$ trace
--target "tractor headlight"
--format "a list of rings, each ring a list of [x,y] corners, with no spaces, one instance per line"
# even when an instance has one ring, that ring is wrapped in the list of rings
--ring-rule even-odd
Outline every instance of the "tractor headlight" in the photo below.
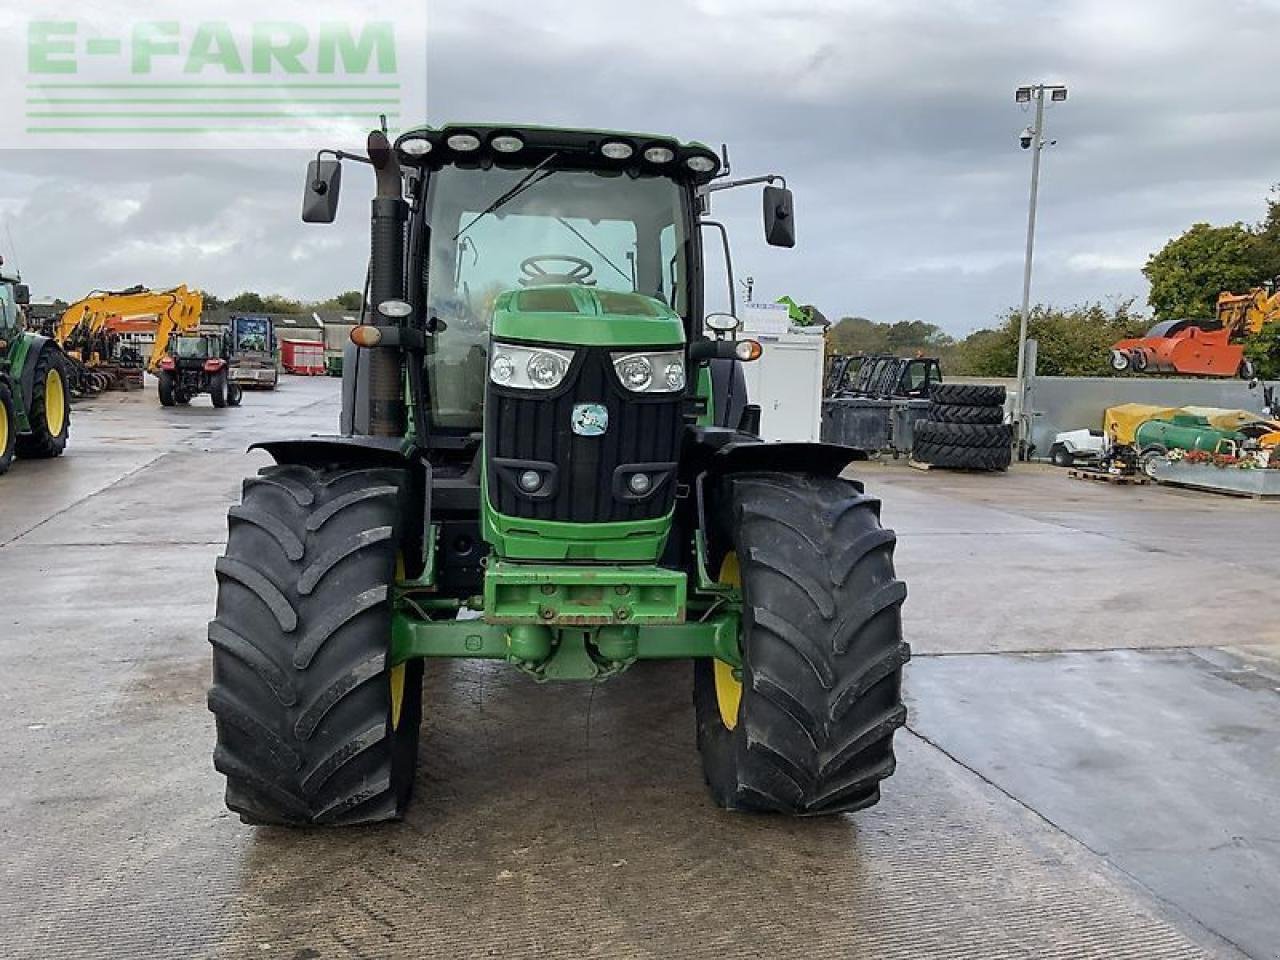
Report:
[[[543,389],[551,389],[558,385],[563,379],[568,369],[569,364],[566,358],[558,354],[543,352],[535,352],[527,362],[526,369],[529,377],[535,387]]]
[[[615,370],[621,383],[630,391],[640,393],[663,393],[683,391],[686,381],[683,351],[664,351],[648,353],[614,353],[612,357]]]
[[[489,364],[489,378],[495,384],[519,389],[550,390],[560,386],[568,372],[574,356],[572,351],[538,347],[529,347],[506,343],[494,342],[491,348]]]

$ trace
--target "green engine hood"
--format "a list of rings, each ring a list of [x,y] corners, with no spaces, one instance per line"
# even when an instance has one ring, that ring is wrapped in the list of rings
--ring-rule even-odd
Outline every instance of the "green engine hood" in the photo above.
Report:
[[[636,347],[683,345],[685,339],[683,325],[678,315],[662,301],[635,293],[605,290],[574,284],[557,284],[507,291],[495,300],[492,333],[495,339],[581,346]]]

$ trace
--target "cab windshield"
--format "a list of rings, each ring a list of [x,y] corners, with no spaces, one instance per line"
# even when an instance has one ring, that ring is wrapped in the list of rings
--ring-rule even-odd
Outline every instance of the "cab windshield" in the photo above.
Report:
[[[186,359],[206,359],[209,355],[209,345],[207,339],[203,337],[178,337],[173,339],[171,343],[173,355],[177,358]]]
[[[424,282],[428,315],[441,321],[428,357],[432,422],[443,428],[479,430],[485,381],[488,332],[494,301],[505,291],[558,283],[577,283],[608,291],[637,292],[664,302],[682,316],[687,314],[688,239],[682,187],[666,178],[578,170],[530,169],[467,169],[450,166],[430,175],[424,216],[431,232]]]

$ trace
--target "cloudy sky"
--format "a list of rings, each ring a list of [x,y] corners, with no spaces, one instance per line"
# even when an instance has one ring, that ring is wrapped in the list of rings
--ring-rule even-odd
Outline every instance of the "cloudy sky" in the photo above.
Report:
[[[1280,180],[1280,105],[1274,71],[1280,0],[696,0],[496,2],[492,0],[429,0],[428,119],[508,120],[646,130],[730,145],[735,173],[784,172],[796,195],[800,244],[789,252],[762,244],[757,191],[719,195],[715,211],[734,230],[736,270],[756,277],[758,296],[794,295],[835,316],[858,314],[880,320],[923,319],[960,334],[987,324],[1019,298],[1030,157],[1016,142],[1029,117],[1012,101],[1014,86],[1036,80],[1068,83],[1071,100],[1050,110],[1040,213],[1034,298],[1059,304],[1146,294],[1139,270],[1147,255],[1193,221],[1257,220],[1270,184]],[[313,299],[359,285],[367,244],[362,172],[348,176],[343,218],[333,229],[305,227],[296,220],[306,151],[8,151],[0,151],[0,251],[17,259],[37,295],[79,295],[90,288],[189,283],[226,296],[246,287]]]

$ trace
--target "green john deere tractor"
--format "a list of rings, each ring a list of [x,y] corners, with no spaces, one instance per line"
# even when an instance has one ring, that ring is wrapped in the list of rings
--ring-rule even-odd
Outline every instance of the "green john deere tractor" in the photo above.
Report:
[[[29,289],[17,276],[7,276],[0,270],[0,474],[7,472],[15,456],[26,458],[47,458],[59,456],[65,448],[69,426],[70,412],[66,382],[66,363],[61,350],[53,340],[24,330],[19,309],[29,303]]]
[[[894,766],[892,736],[905,719],[899,680],[908,654],[899,619],[906,588],[893,574],[894,533],[880,526],[879,503],[843,473],[862,453],[829,444],[761,443],[741,364],[759,356],[759,344],[738,338],[733,314],[703,315],[703,234],[711,228],[728,254],[726,229],[708,216],[715,191],[763,182],[766,240],[776,246],[794,245],[791,195],[777,175],[730,182],[726,162],[704,146],[664,137],[592,130],[449,125],[406,132],[392,145],[381,131],[370,134],[367,157],[325,150],[309,166],[303,220],[334,220],[343,159],[369,165],[376,179],[366,313],[345,351],[340,435],[262,442],[278,463],[245,482],[242,502],[230,510],[227,552],[217,561],[218,609],[209,629],[215,666],[209,702],[218,726],[214,765],[227,777],[226,804],[250,824],[355,824],[402,816],[415,779],[424,663],[438,657],[502,660],[538,681],[603,681],[645,660],[691,659],[698,749],[714,801],[725,808],[812,815],[873,805]]]

